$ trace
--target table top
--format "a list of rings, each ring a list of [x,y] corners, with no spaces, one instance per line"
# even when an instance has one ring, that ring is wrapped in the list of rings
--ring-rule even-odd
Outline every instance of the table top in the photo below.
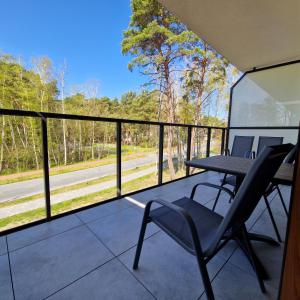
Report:
[[[245,176],[248,171],[252,165],[255,160],[251,159],[229,156],[219,155],[200,159],[194,159],[185,162],[186,166],[220,172],[238,176]],[[281,184],[291,185],[293,180],[293,176],[294,166],[290,164],[282,164],[274,177],[272,181]]]

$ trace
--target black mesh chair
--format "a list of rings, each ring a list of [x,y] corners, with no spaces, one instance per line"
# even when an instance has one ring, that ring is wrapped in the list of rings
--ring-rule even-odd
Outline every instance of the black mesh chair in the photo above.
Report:
[[[276,145],[279,145],[283,143],[283,137],[279,137],[265,136],[259,136],[258,144],[257,148],[257,152],[255,153],[254,151],[252,154],[253,158],[254,158],[262,151],[264,147]]]
[[[251,158],[252,149],[254,138],[254,136],[235,136],[234,139],[231,151],[228,149],[225,150],[225,155],[229,155],[239,157]]]
[[[137,270],[147,224],[153,222],[157,225],[187,251],[196,256],[198,265],[207,297],[210,300],[215,299],[207,270],[206,264],[223,248],[229,240],[235,240],[243,251],[250,262],[257,276],[258,282],[262,291],[265,292],[265,288],[263,280],[263,267],[254,252],[250,240],[250,235],[247,231],[245,223],[249,218],[286,155],[293,145],[287,144],[285,145],[266,147],[257,158],[243,181],[236,195],[232,204],[225,217],[222,216],[193,200],[196,189],[200,186],[204,185],[222,190],[233,196],[229,189],[208,183],[200,183],[194,186],[190,198],[185,197],[170,203],[163,200],[153,200],[148,202],[145,209],[135,256],[133,265],[133,269]],[[157,203],[162,205],[158,208],[150,210],[153,203]]]
[[[286,215],[287,217],[288,215],[288,211],[284,202],[284,201],[280,188],[278,184],[272,182],[269,186],[266,191],[266,197],[267,197],[275,191],[277,191],[279,198],[281,202]],[[285,164],[293,164],[295,161],[296,157],[297,145],[295,145],[285,158],[283,162]]]
[[[229,149],[225,150],[225,155],[229,155],[231,156],[249,158],[253,155],[252,148],[254,140],[254,136],[235,136],[234,138],[231,153]],[[226,184],[233,184],[235,185],[236,180],[236,176],[229,176],[226,173],[221,181],[221,186],[222,186]],[[214,210],[220,196],[221,192],[221,190],[219,190],[214,204],[213,209]]]
[[[260,136],[258,141],[257,154],[253,151],[251,157],[254,158],[262,152],[265,147],[277,145],[281,145],[283,141],[283,137]],[[271,183],[266,190],[266,192],[263,197],[265,203],[269,214],[272,225],[273,225],[274,231],[279,242],[283,242],[282,241],[276,222],[271,209],[267,198],[276,188],[276,191],[278,186],[273,186]],[[233,191],[234,195],[236,192],[237,185],[236,182],[236,178],[235,176],[231,176],[227,177],[226,174],[221,182],[221,186],[228,185],[232,186],[234,188]],[[221,191],[219,191],[219,192],[214,203],[212,210],[215,210]],[[281,197],[280,198],[285,211],[287,214],[287,210],[283,200],[281,192],[278,187],[278,189]],[[229,201],[233,200],[232,199],[231,197]]]

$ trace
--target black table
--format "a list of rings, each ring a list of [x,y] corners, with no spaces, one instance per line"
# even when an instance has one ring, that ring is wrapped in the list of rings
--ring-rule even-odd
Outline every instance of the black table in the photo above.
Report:
[[[251,167],[254,161],[253,159],[242,158],[238,157],[218,155],[201,159],[195,159],[185,162],[186,166],[189,167],[199,168],[212,171],[220,172],[228,174],[235,175],[236,179],[237,189],[238,189],[248,171]],[[294,167],[290,164],[283,164],[275,175],[272,181],[273,183],[287,185],[292,185]],[[249,233],[249,236],[251,240],[266,242],[272,245],[279,245],[279,243],[270,237],[261,234]],[[256,256],[256,260],[261,273],[265,278],[268,278],[267,272]]]
[[[186,166],[219,172],[225,173],[236,176],[241,179],[245,176],[255,160],[245,158],[219,155],[200,159],[195,159],[185,162]],[[294,166],[290,164],[283,164],[275,175],[272,181],[278,184],[288,185],[292,185],[293,177]]]

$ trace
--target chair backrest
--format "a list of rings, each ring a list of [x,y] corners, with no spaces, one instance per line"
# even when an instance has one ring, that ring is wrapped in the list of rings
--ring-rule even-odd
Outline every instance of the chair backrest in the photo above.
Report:
[[[293,164],[296,158],[297,146],[296,144],[292,149],[287,155],[284,160],[283,163],[292,164]]]
[[[258,157],[254,160],[253,164],[244,179],[235,197],[231,206],[219,227],[213,241],[208,250],[209,253],[213,253],[221,240],[225,232],[228,230],[237,228],[243,224],[248,220],[258,203],[265,191],[267,187],[279,168],[288,152],[292,150],[293,144],[283,144],[285,145],[270,146],[264,148]]]
[[[254,136],[235,136],[234,139],[231,152],[231,156],[244,157],[250,157],[252,149],[254,138]]]
[[[264,148],[264,147],[277,145],[281,145],[283,142],[283,137],[279,137],[263,136],[259,136],[257,151],[257,155],[259,155]]]

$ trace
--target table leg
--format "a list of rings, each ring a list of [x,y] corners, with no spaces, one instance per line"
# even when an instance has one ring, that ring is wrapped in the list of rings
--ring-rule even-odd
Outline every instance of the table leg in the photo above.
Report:
[[[270,245],[274,246],[278,246],[280,245],[277,241],[270,237],[265,235],[253,233],[248,233],[250,240],[255,241],[264,242]]]
[[[250,253],[250,251],[247,246],[246,242],[241,234],[239,236],[235,238],[236,241],[239,246],[244,253],[251,265],[254,271],[260,274],[260,276],[264,279],[269,279],[269,276],[265,268],[256,254],[252,247],[252,253]],[[248,233],[248,238],[252,238],[249,236],[252,234]],[[252,260],[251,258],[252,256]]]

